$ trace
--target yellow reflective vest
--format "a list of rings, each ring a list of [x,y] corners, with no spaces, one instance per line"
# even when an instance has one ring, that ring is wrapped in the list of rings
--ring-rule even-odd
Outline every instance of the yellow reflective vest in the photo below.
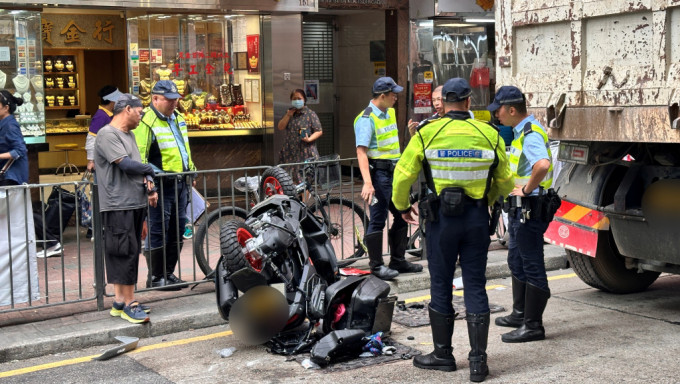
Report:
[[[373,124],[375,134],[377,142],[377,148],[368,148],[367,155],[369,159],[398,159],[400,156],[400,150],[398,133],[395,110],[392,107],[387,110],[388,119],[381,119],[373,113],[373,109],[369,106],[354,119],[354,126],[360,118],[370,118]]]
[[[193,162],[189,145],[186,123],[182,115],[175,111],[175,122],[180,130],[188,157],[188,169],[184,169],[181,153],[178,144],[167,120],[160,118],[154,109],[148,107],[143,110],[144,115],[139,125],[134,132],[136,140],[140,153],[143,162],[148,164],[152,145],[156,141],[160,153],[162,164],[153,163],[157,166],[162,165],[161,169],[165,172],[177,173],[187,171],[195,171],[196,168]]]
[[[535,132],[541,135],[544,141],[548,155],[548,159],[552,159],[552,157],[549,142],[547,135],[540,126],[527,122],[524,127],[520,136],[512,141],[509,159],[510,167],[513,173],[515,181],[518,185],[526,185],[531,177],[531,172],[527,175],[518,175],[518,166],[522,154],[525,135]],[[550,188],[552,184],[553,174],[553,165],[551,161],[548,171],[539,185],[546,189]]]
[[[437,195],[446,187],[462,187],[466,195],[474,199],[483,199],[491,165],[497,156],[498,164],[491,175],[492,179],[487,198],[490,205],[500,196],[504,196],[510,193],[514,187],[513,177],[509,167],[505,149],[495,128],[485,123],[472,119],[453,119],[446,115],[441,118],[433,120],[418,131],[408,144],[396,166],[394,173],[392,199],[396,208],[402,212],[410,208],[409,197],[410,187],[416,180],[426,157],[430,166]]]

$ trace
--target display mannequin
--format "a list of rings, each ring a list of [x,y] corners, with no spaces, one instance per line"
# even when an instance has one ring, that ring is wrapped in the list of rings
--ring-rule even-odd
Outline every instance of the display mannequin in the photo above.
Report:
[[[34,91],[37,91],[35,92],[42,90],[43,86],[43,76],[41,75],[33,75],[30,80],[33,86]]]
[[[16,91],[22,94],[28,91],[29,89],[29,85],[30,83],[28,77],[25,76],[20,74],[13,78],[13,83],[15,87]]]
[[[157,68],[155,72],[159,76],[159,80],[170,80],[170,75],[173,71],[166,65],[164,64]]]

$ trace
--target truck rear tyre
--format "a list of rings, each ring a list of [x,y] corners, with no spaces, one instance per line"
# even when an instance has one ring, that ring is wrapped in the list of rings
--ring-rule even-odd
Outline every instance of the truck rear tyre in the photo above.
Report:
[[[623,294],[643,291],[657,279],[659,272],[647,271],[640,273],[633,269],[626,269],[624,259],[617,251],[609,231],[600,231],[598,239],[597,253],[595,258],[570,250],[566,250],[567,258],[572,268],[582,281],[591,286],[606,292]]]

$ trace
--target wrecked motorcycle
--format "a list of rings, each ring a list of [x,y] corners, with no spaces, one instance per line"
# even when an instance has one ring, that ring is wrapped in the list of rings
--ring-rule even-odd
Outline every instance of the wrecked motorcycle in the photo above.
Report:
[[[389,332],[396,297],[388,296],[390,285],[371,275],[340,278],[335,255],[323,219],[311,213],[298,197],[304,186],[298,186],[292,195],[274,194],[252,208],[245,222],[229,221],[221,227],[221,255],[216,272],[216,296],[219,313],[230,325],[235,335],[248,344],[261,344],[267,342],[272,352],[282,354],[293,354],[312,350],[312,359],[321,364],[330,362],[334,356],[353,352],[365,337],[379,331]],[[275,174],[280,178],[289,177],[284,171]],[[271,286],[279,286],[282,294]],[[286,184],[291,184],[290,180],[282,180]]]

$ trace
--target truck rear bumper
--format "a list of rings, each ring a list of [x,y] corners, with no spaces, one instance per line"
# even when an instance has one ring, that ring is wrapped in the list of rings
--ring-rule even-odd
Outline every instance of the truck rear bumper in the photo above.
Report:
[[[560,246],[592,257],[596,257],[596,253],[598,238],[598,230],[609,230],[609,221],[602,212],[579,205],[563,200],[561,205],[544,235],[544,240],[552,244]]]

